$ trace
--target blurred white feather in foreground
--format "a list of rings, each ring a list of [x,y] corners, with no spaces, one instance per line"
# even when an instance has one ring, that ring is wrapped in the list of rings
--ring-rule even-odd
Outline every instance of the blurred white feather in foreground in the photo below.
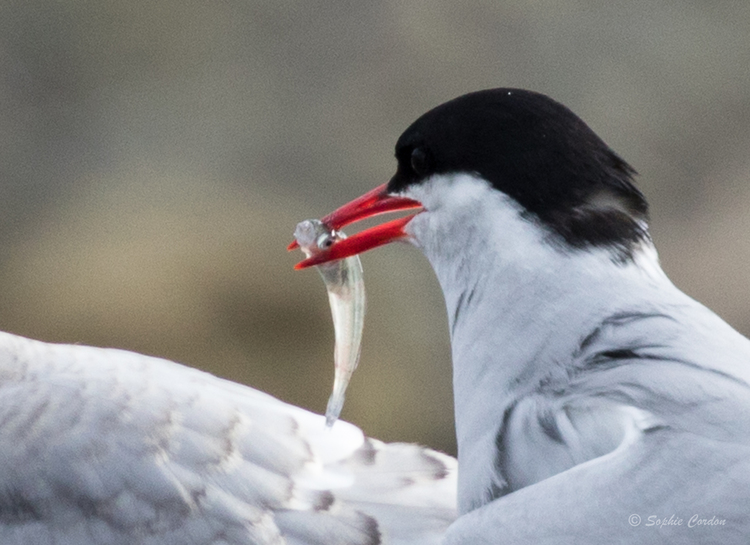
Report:
[[[415,445],[382,443],[365,437],[357,427],[341,421],[328,430],[323,417],[282,402],[266,394],[169,361],[119,350],[43,343],[0,332],[0,544],[29,544],[220,544],[435,544],[456,516],[456,464],[453,458]]]

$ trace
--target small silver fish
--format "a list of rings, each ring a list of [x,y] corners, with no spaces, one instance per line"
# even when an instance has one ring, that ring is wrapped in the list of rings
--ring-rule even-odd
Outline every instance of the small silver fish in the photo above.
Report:
[[[315,266],[324,281],[328,295],[335,333],[335,345],[334,352],[335,374],[333,390],[328,402],[326,412],[326,426],[331,427],[338,418],[343,407],[346,389],[359,360],[360,355],[366,305],[362,266],[358,255]],[[336,241],[346,237],[343,233],[328,229],[321,221],[313,219],[300,222],[296,227],[294,236],[302,251],[309,257],[327,249]]]

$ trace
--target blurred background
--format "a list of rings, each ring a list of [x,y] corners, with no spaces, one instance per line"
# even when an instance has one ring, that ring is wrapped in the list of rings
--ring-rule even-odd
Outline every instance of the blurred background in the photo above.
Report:
[[[42,340],[119,347],[173,359],[258,388],[321,413],[331,390],[333,335],[325,289],[316,272],[291,270],[301,254],[284,251],[297,221],[320,216],[391,177],[393,146],[401,131],[428,108],[468,91],[500,86],[525,87],[545,93],[569,106],[640,172],[640,185],[652,203],[652,229],[665,269],[679,287],[711,307],[746,335],[750,326],[750,2],[728,1],[464,1],[176,0],[3,0],[0,4],[0,328]],[[415,441],[454,453],[448,332],[441,292],[425,259],[413,248],[396,244],[363,256],[369,301],[362,359],[349,390],[343,416],[383,440]]]

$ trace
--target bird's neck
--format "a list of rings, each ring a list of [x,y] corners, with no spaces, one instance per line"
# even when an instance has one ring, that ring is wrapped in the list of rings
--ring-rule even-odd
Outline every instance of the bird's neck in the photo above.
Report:
[[[503,476],[499,473],[496,460],[498,440],[508,410],[522,398],[533,393],[545,382],[565,383],[572,374],[570,369],[584,339],[607,317],[631,303],[623,300],[623,293],[614,287],[648,281],[635,271],[620,270],[610,263],[597,273],[595,260],[589,267],[574,267],[569,257],[560,256],[560,260],[535,268],[500,261],[484,264],[480,270],[444,271],[438,276],[445,294],[451,333],[455,414],[460,464],[461,507],[467,510],[485,502],[504,488]],[[625,289],[625,293],[638,293],[638,290]],[[476,468],[470,472],[462,468]]]
[[[542,381],[565,377],[571,358],[587,334],[605,317],[628,303],[626,298],[670,283],[659,267],[654,249],[647,243],[633,262],[616,264],[605,249],[583,250],[566,249],[549,240],[545,232],[518,213],[518,209],[487,203],[488,209],[474,208],[472,217],[462,217],[453,210],[449,219],[437,213],[415,224],[421,247],[433,266],[444,293],[451,334],[456,425],[459,456],[459,503],[462,511],[467,511],[483,503],[504,485],[496,469],[497,438],[507,409],[521,398],[535,390]]]

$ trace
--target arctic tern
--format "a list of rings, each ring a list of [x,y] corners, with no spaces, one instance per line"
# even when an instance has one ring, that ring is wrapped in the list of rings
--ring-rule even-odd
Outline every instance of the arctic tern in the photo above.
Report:
[[[432,265],[444,294],[450,326],[458,455],[458,519],[447,533],[446,544],[511,543],[747,543],[750,538],[750,342],[715,314],[677,289],[662,271],[648,230],[647,201],[632,181],[636,172],[569,109],[541,94],[518,89],[492,89],[464,95],[428,111],[404,131],[396,145],[397,171],[390,181],[321,219],[331,230],[385,212],[417,208],[416,213],[365,230],[298,264],[298,268],[346,257],[394,241],[407,241],[420,248]]]

